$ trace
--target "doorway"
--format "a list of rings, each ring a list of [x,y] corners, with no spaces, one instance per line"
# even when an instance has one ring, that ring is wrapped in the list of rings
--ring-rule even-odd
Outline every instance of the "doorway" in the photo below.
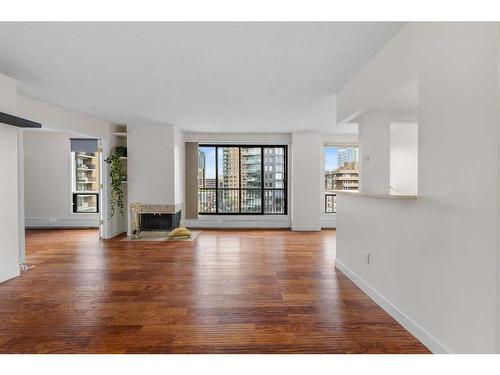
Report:
[[[44,229],[61,230],[61,236],[64,236],[64,230],[73,230],[86,229],[89,234],[95,228],[95,236],[103,238],[103,168],[102,143],[101,139],[91,138],[73,133],[43,130],[24,131],[23,137],[24,203],[25,229],[32,230]]]

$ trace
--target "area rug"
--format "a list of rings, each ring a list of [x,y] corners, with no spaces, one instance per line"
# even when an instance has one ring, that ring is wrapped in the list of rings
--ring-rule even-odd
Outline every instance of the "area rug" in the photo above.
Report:
[[[158,242],[162,241],[166,242],[179,241],[183,241],[188,242],[193,241],[198,237],[201,232],[202,231],[191,231],[192,235],[190,238],[169,238],[164,235],[160,236],[144,236],[141,238],[137,239],[129,237],[125,237],[120,241],[129,241],[133,242],[135,241]]]

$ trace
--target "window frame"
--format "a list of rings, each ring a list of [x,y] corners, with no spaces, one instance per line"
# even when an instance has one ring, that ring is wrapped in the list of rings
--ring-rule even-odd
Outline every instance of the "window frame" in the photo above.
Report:
[[[99,165],[99,172],[96,177],[97,178],[96,182],[98,186],[98,190],[83,190],[81,191],[77,190],[77,175],[78,171],[77,160],[77,155],[78,151],[70,151],[71,167],[71,206],[72,204],[71,213],[73,214],[80,215],[84,215],[88,214],[93,215],[100,213],[100,202],[99,204],[101,188],[99,186],[101,185],[100,174],[101,165]],[[80,195],[92,195],[96,196],[96,210],[94,211],[86,212],[78,211],[77,202],[77,197]],[[98,164],[100,159],[100,150],[96,150],[95,154]]]
[[[72,193],[72,202],[73,208],[72,212],[76,214],[95,214],[99,213],[99,193],[89,192],[82,192],[78,193]],[[77,197],[81,195],[96,196],[96,210],[87,212],[78,211],[77,201]]]
[[[205,144],[199,143],[198,149],[202,147],[215,147],[215,212],[198,212],[198,215],[243,215],[276,216],[283,216],[288,214],[288,146],[281,144],[274,145],[272,144]],[[238,148],[239,166],[239,188],[219,188],[218,177],[218,158],[219,148],[230,147]],[[260,148],[261,164],[261,188],[241,188],[241,148]],[[268,148],[279,148],[283,149],[283,172],[284,176],[283,181],[283,188],[266,188],[264,185],[264,155],[264,150]],[[238,190],[238,212],[218,212],[219,206],[219,190]],[[261,192],[261,208],[260,212],[242,212],[241,199],[242,190],[253,190]],[[284,201],[284,208],[283,213],[264,213],[265,205],[265,190],[270,191],[283,191]],[[197,188],[200,189],[214,189],[214,188]],[[199,201],[197,205],[199,209]]]
[[[326,190],[326,175],[327,171],[326,168],[325,157],[323,157],[323,195],[324,205],[323,214],[328,216],[331,215],[336,215],[336,204],[334,203],[333,207],[331,212],[327,210],[327,201],[328,197],[332,196],[335,202],[337,196],[334,190]],[[358,164],[359,162],[359,148],[360,150],[359,144],[330,143],[325,143],[323,146],[323,152],[325,153],[326,148],[331,147],[338,148],[336,149],[343,148],[353,148],[357,149],[358,155]],[[359,168],[358,170],[358,182],[359,180]]]

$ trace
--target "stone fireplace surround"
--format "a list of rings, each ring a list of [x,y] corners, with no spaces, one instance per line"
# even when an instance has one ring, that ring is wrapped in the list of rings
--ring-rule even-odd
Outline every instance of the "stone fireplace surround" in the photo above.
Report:
[[[167,235],[170,231],[140,231],[140,215],[143,214],[172,214],[170,215],[180,214],[181,209],[181,205],[177,205],[149,204],[143,204],[139,202],[135,202],[130,204],[131,216],[131,233],[132,237],[151,236],[156,236]]]

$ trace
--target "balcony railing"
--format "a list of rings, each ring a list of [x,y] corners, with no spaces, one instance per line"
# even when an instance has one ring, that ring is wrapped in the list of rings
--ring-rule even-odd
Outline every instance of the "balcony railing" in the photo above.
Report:
[[[216,188],[198,188],[198,213],[216,213]]]
[[[231,188],[218,188],[218,213],[239,213],[239,189]]]
[[[264,192],[264,212],[267,214],[285,214],[285,202],[286,198],[285,196],[286,192],[284,190],[276,189],[265,189]]]
[[[237,213],[246,214],[262,214],[262,203],[264,203],[264,214],[285,214],[286,198],[286,192],[282,189],[261,189],[213,188],[204,188],[198,187],[198,212],[201,214],[233,214]],[[215,198],[218,193],[218,199]]]

